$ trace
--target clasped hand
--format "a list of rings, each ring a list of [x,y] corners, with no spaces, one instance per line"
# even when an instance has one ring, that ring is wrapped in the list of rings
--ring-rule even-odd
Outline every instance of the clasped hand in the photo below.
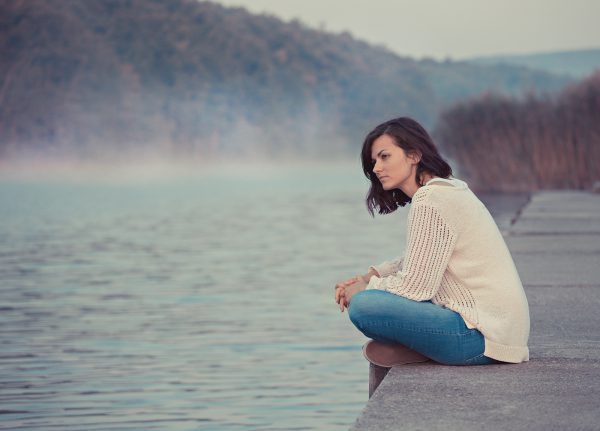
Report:
[[[339,304],[341,313],[349,306],[352,296],[358,292],[366,289],[367,284],[362,276],[359,275],[335,285],[335,301]]]

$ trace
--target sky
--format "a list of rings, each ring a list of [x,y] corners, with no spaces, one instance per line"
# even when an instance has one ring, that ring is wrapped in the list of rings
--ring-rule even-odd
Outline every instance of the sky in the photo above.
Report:
[[[593,48],[600,48],[600,0],[371,0],[215,0],[226,6],[242,6],[254,13],[267,13],[286,20],[298,19],[309,26],[336,33],[347,31],[357,38],[375,44],[382,45],[399,54],[416,58],[457,59],[504,54],[522,54]]]

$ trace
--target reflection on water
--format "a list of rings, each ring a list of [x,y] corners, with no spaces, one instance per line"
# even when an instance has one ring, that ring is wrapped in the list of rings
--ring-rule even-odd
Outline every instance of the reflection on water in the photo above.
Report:
[[[142,181],[33,181],[1,179],[0,186],[0,405],[0,428],[14,429],[107,430],[140,429],[197,430],[314,429],[347,430],[367,402],[368,367],[361,354],[362,337],[333,303],[333,283],[366,269],[368,265],[403,252],[406,209],[372,220],[362,203],[367,187],[358,165],[264,170],[236,169]]]

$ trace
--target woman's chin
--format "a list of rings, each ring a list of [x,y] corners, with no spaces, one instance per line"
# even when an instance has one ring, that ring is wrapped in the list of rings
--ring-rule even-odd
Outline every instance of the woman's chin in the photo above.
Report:
[[[388,183],[390,184],[382,184],[382,188],[386,191],[401,190],[399,186],[396,184]]]

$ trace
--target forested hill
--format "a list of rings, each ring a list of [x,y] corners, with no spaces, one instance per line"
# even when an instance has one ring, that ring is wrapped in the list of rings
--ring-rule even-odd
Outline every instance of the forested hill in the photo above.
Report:
[[[190,0],[12,0],[0,4],[0,162],[15,155],[40,154],[55,157],[102,158],[125,157],[135,159],[153,154],[202,159],[218,156],[253,157],[300,154],[307,156],[355,154],[365,133],[375,124],[394,115],[410,115],[432,127],[438,113],[445,104],[492,89],[513,95],[530,90],[552,91],[563,87],[567,79],[510,65],[494,67],[451,62],[417,61],[362,42],[347,34],[330,34],[310,29],[296,21],[284,22],[271,16],[250,14],[246,10]]]
[[[555,74],[562,74],[571,76],[578,79],[592,75],[596,70],[600,70],[600,48],[595,49],[589,49],[528,54],[514,55],[505,55],[473,58],[468,60],[470,62],[489,65],[500,64],[519,65],[534,69],[546,71]]]

